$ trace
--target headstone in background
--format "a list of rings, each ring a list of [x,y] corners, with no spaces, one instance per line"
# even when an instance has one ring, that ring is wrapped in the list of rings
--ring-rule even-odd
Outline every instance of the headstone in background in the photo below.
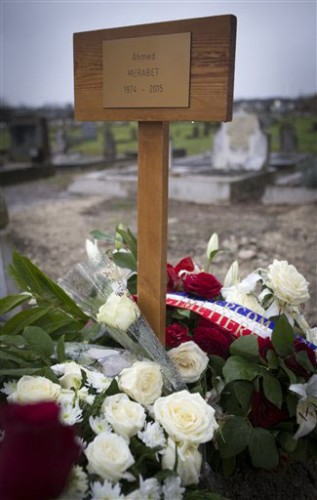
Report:
[[[103,154],[104,158],[108,161],[114,161],[116,158],[116,145],[113,133],[108,123],[104,123],[104,135],[103,150]]]
[[[218,131],[215,135],[212,156],[212,165],[214,169],[225,171],[239,171],[243,170],[250,171],[258,171],[262,169],[267,165],[269,149],[267,136],[261,129],[258,117],[254,114],[239,111],[233,115],[233,120],[229,123],[223,123]]]
[[[294,126],[289,123],[285,123],[281,125],[280,130],[280,152],[288,154],[297,152],[298,148],[298,142],[296,130]]]
[[[12,244],[9,226],[9,219],[8,212],[4,196],[2,191],[0,188],[0,298],[6,297],[7,295],[19,293],[15,283],[8,272],[8,267],[12,262],[13,245]],[[18,310],[16,308],[14,312],[8,313],[3,316],[0,316],[0,323],[7,320],[13,314]]]
[[[32,115],[22,115],[13,117],[10,125],[11,147],[9,154],[10,159],[14,161],[26,162],[30,162],[38,164],[50,163],[50,148],[47,122],[45,118],[39,117]]]
[[[83,122],[82,125],[82,139],[85,140],[96,140],[97,136],[97,130],[96,123],[92,122]]]
[[[65,129],[62,127],[56,130],[55,135],[55,153],[58,154],[66,154],[68,150],[69,146],[69,145]]]

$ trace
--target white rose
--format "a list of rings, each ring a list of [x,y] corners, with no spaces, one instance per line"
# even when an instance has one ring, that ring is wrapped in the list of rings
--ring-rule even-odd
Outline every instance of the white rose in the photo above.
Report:
[[[56,401],[60,393],[61,389],[60,385],[56,384],[52,382],[48,379],[44,377],[38,376],[29,376],[25,375],[17,382],[16,391],[14,392],[7,398],[8,400],[20,403],[31,403],[41,401]]]
[[[279,261],[275,259],[272,264],[268,267],[267,286],[271,289],[278,299],[292,305],[298,305],[307,301],[310,296],[308,290],[309,283],[306,280],[297,270],[293,265],[289,265],[287,261]]]
[[[81,366],[76,363],[72,361],[64,364],[64,374],[59,380],[60,383],[63,388],[68,389],[74,388],[75,390],[79,389],[81,385],[82,379]]]
[[[112,396],[107,397],[103,403],[101,411],[103,411],[106,418],[113,428],[116,433],[124,437],[129,438],[138,433],[144,426],[146,415],[143,407],[138,403],[131,401],[126,394],[117,394]]]
[[[181,478],[183,486],[199,483],[200,472],[202,463],[202,456],[198,449],[198,445],[193,443],[186,442],[177,444],[177,472]],[[167,448],[162,458],[162,468],[167,469],[174,470],[176,458],[176,443],[170,438],[168,438]]]
[[[148,361],[136,361],[131,367],[123,369],[120,374],[118,384],[120,389],[127,394],[133,399],[146,406],[151,404],[162,394],[163,381],[160,367],[156,363]]]
[[[118,481],[123,478],[131,479],[131,474],[127,473],[126,472],[129,467],[133,465],[134,459],[131,453],[128,445],[124,438],[115,434],[110,434],[106,432],[98,434],[95,438],[87,447],[85,451],[88,461],[88,471],[91,473],[95,473],[104,479],[112,481]]]
[[[188,383],[192,383],[198,381],[201,375],[207,367],[209,359],[207,355],[196,343],[192,341],[188,341],[179,345],[178,347],[171,349],[168,353],[171,360],[174,364],[181,376],[183,382]]]
[[[158,399],[154,404],[154,414],[155,418],[163,427],[169,435],[176,441],[188,441],[196,443],[203,443],[211,440],[218,425],[214,416],[215,410],[203,400],[200,394],[196,393],[192,394],[184,390]]]
[[[125,331],[140,317],[140,311],[136,303],[126,294],[120,296],[113,292],[109,296],[104,304],[99,309],[97,316],[97,321],[100,323],[104,323],[109,326]]]

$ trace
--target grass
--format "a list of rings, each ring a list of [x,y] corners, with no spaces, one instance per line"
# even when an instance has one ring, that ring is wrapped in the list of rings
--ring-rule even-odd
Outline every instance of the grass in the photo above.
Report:
[[[296,131],[298,142],[298,151],[304,153],[317,154],[317,128],[317,119],[313,116],[288,116],[275,122],[267,131],[270,135],[271,139],[271,151],[280,151],[280,144],[279,133],[281,124],[285,123],[293,125]]]
[[[116,145],[116,154],[123,155],[128,152],[137,153],[137,122],[106,123],[106,125],[100,122],[96,124],[97,130],[96,139],[82,141],[82,129],[80,125],[76,125],[66,132],[70,142],[69,152],[78,152],[85,156],[102,156],[104,147],[104,134],[105,126],[109,127],[112,132]],[[174,150],[184,149],[187,155],[192,155],[206,152],[211,150],[213,146],[213,136],[220,124],[197,122],[178,122],[170,124],[170,136]],[[287,122],[292,124],[295,128],[297,134],[299,151],[317,155],[317,119],[313,116],[294,115],[292,116],[285,116],[275,121],[267,130],[271,138],[271,151],[279,151],[280,147],[279,131],[282,122]],[[10,136],[8,128],[1,128],[0,133],[0,150],[4,151],[10,149]],[[55,140],[55,129],[50,126],[50,142],[53,147]]]

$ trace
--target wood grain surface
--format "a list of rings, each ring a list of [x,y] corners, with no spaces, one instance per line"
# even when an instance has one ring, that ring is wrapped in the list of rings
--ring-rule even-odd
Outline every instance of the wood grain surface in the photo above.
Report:
[[[234,71],[236,28],[236,18],[232,15],[217,16],[157,23],[85,32],[74,34],[74,71],[75,115],[76,119],[82,121],[228,121],[232,119],[232,110]],[[191,32],[190,100],[188,108],[116,108],[108,109],[103,107],[103,72],[102,49],[103,41],[107,40],[177,33]]]

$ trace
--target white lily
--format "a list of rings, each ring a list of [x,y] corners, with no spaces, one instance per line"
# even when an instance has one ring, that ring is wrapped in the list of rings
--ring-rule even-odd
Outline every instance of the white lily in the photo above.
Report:
[[[223,284],[224,288],[226,288],[237,285],[239,282],[239,266],[238,261],[235,260],[231,265],[224,279]]]
[[[207,260],[211,260],[212,256],[213,253],[219,249],[219,239],[217,233],[213,233],[211,236],[207,245],[206,256],[207,256]]]
[[[98,247],[98,243],[97,240],[93,240],[95,241],[93,242],[88,239],[86,239],[86,251],[88,258],[92,263],[97,264],[101,262],[102,260],[102,255]]]
[[[306,435],[310,432],[316,427],[317,421],[317,415],[316,411],[317,403],[317,374],[314,374],[308,381],[307,383],[301,384],[291,384],[289,388],[291,391],[299,395],[299,400],[296,411],[296,419],[299,427],[294,437],[296,440]]]

